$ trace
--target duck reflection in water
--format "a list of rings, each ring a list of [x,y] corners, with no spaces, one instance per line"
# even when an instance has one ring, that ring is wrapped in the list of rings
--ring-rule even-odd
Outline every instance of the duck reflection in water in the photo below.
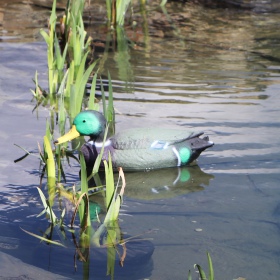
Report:
[[[165,199],[182,195],[193,192],[202,191],[204,187],[209,185],[210,181],[214,176],[203,171],[201,169],[197,164],[192,166],[188,166],[175,168],[168,168],[143,172],[126,172],[125,175],[126,183],[125,196],[137,199],[144,200]],[[89,182],[90,187],[97,186],[93,177]],[[117,179],[117,174],[115,174],[115,182]]]

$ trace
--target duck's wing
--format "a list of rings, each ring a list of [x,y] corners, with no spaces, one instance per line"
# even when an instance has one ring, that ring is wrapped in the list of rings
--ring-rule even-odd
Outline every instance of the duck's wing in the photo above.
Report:
[[[139,128],[135,129],[129,129],[117,134],[110,139],[113,147],[117,150],[143,149],[163,149],[171,145],[174,145],[193,138],[198,137],[204,133],[202,132],[197,132],[182,130],[170,129],[148,128]]]

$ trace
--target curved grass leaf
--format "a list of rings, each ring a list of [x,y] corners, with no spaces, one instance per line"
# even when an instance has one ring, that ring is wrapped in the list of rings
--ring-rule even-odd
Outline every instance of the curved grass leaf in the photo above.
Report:
[[[198,269],[201,280],[207,280],[206,275],[201,266],[197,264],[196,265],[195,263],[194,268],[196,267]]]
[[[60,246],[65,247],[66,247],[66,246],[59,242],[58,242],[51,240],[48,239],[38,235],[30,232],[20,227],[22,231],[23,230],[26,233],[41,240],[42,241],[44,241],[51,244]]]
[[[43,214],[46,213],[50,216],[50,221],[51,219],[52,223],[57,223],[58,221],[58,220],[54,212],[53,212],[51,207],[48,201],[40,188],[37,187],[37,189],[39,193],[42,203],[44,207],[44,209],[38,216],[38,217]]]

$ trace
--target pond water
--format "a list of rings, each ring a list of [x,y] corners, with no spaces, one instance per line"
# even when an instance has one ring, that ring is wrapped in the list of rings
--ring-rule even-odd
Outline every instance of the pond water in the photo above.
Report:
[[[210,252],[217,280],[234,279],[240,277],[257,280],[280,278],[280,160],[279,99],[280,85],[280,55],[279,12],[259,13],[234,9],[213,9],[191,4],[169,3],[167,7],[168,17],[158,8],[148,10],[144,13],[148,20],[138,25],[134,33],[126,33],[129,38],[137,38],[135,46],[127,51],[110,52],[105,68],[110,70],[114,83],[114,103],[116,108],[117,130],[132,127],[151,126],[203,130],[216,145],[201,155],[196,166],[178,169],[127,174],[127,185],[120,226],[127,235],[132,236],[144,233],[142,237],[153,240],[132,244],[131,261],[121,269],[116,265],[115,279],[187,279],[187,274],[196,262],[207,270],[206,251]],[[48,8],[17,1],[0,1],[1,36],[0,77],[1,134],[0,181],[0,276],[4,279],[39,279],[81,279],[86,268],[78,261],[76,273],[74,267],[75,247],[61,248],[46,245],[23,232],[21,228],[40,234],[49,226],[44,217],[36,218],[42,209],[36,187],[39,183],[39,159],[30,156],[16,164],[12,161],[24,153],[14,143],[30,150],[37,150],[37,142],[42,143],[49,110],[41,107],[37,116],[32,110],[35,104],[31,102],[32,79],[37,69],[42,86],[47,84],[46,46],[39,34],[39,28],[44,27],[49,14]],[[92,254],[89,279],[106,279],[106,259]],[[96,28],[102,20],[104,9],[98,4],[99,17],[87,27],[94,39],[105,39],[101,28]],[[73,163],[73,168],[67,167],[67,177],[70,183],[78,181],[78,166]],[[136,9],[134,17],[137,21],[140,13]],[[119,57],[125,57],[126,61],[121,63]]]

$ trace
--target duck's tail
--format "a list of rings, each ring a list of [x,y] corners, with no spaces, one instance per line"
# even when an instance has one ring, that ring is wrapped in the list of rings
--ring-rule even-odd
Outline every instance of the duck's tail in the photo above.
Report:
[[[214,144],[214,142],[210,141],[208,136],[206,136],[202,138],[198,137],[195,137],[187,140],[189,144],[191,149],[192,149],[192,153],[191,160],[192,161],[198,158],[201,153],[202,152],[208,148],[213,146]]]
[[[191,145],[191,147],[193,150],[197,150],[201,152],[208,148],[213,146],[215,142],[209,141],[209,136],[206,136],[202,138],[196,137],[188,140]]]

